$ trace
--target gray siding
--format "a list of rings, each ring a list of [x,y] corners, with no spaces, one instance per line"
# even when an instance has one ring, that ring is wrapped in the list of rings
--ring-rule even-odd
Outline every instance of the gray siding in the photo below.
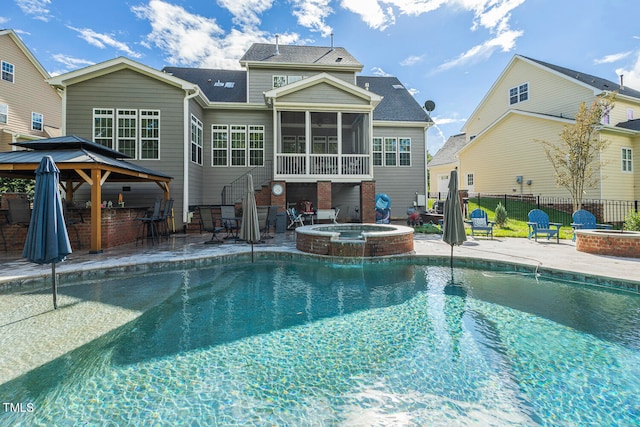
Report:
[[[272,162],[274,152],[272,111],[224,110],[206,110],[204,118],[204,156],[203,181],[201,198],[204,204],[220,204],[223,187],[256,167],[234,167],[211,166],[212,142],[211,126],[215,124],[226,125],[265,125],[265,166],[256,168],[253,174],[256,187],[262,184],[259,176],[263,176],[271,180],[273,175]]]
[[[304,78],[319,74],[323,70],[301,70],[289,69],[285,70],[281,69],[250,69],[248,73],[248,98],[249,102],[254,103],[264,102],[263,92],[273,89],[273,76],[301,76]],[[332,71],[328,73],[355,86],[355,74],[352,72],[336,72]]]
[[[184,91],[128,69],[119,71],[72,85],[67,88],[67,134],[74,134],[92,140],[93,108],[123,108],[160,110],[160,160],[129,160],[132,162],[154,170],[160,171],[173,177],[170,185],[172,198],[176,201],[174,206],[176,229],[182,228],[182,195],[184,190],[183,169],[183,122],[184,118],[183,109]],[[131,192],[122,194],[126,203],[134,205],[150,205],[155,198],[162,196],[162,190],[155,184],[127,183],[131,188]],[[104,200],[117,200],[117,193],[122,191],[123,183],[111,183],[107,181],[103,187]],[[83,186],[75,195],[76,200],[80,201],[89,199],[88,187]]]
[[[369,101],[326,83],[320,83],[313,86],[278,98],[278,102],[313,103],[321,103],[361,105],[369,107]]]
[[[411,206],[416,199],[416,193],[425,195],[425,161],[426,157],[425,150],[425,131],[421,128],[391,127],[376,127],[374,122],[374,137],[411,137],[411,166],[374,166],[374,178],[376,182],[376,193],[386,193],[392,200],[391,213],[393,218],[405,217],[407,208]]]

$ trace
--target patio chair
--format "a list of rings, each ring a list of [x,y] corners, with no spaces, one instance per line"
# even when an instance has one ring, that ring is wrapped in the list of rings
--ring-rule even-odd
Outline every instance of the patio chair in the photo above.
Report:
[[[221,225],[217,225],[217,221],[213,215],[211,207],[203,206],[199,206],[198,208],[200,215],[200,225],[201,231],[211,232],[212,234],[211,238],[203,243],[208,244],[219,244],[224,242],[218,238],[218,233],[224,231],[225,227]]]
[[[135,218],[135,220],[140,222],[138,228],[136,239],[136,247],[139,239],[143,239],[150,236],[152,240],[152,244],[156,243],[155,242],[158,231],[157,224],[161,215],[160,211],[161,205],[161,199],[155,199],[154,206],[152,211],[148,212],[146,216],[142,217]],[[143,232],[141,235],[141,230]]]
[[[333,222],[335,224],[337,224],[337,218],[340,211],[340,209],[338,208],[334,208],[330,209],[317,209],[316,213],[316,217],[318,221],[325,220],[329,220]]]
[[[470,219],[464,222],[471,226],[471,235],[475,237],[475,233],[483,234],[493,239],[493,227],[495,222],[488,220],[488,214],[482,209],[477,208],[472,211],[469,216]]]
[[[304,221],[302,217],[302,214],[297,212],[295,208],[290,208],[288,209],[287,210],[287,215],[289,219],[289,224],[287,228],[290,229],[295,228],[298,226],[304,226]]]
[[[17,225],[21,227],[28,228],[30,224],[31,214],[30,203],[27,199],[21,198],[12,198],[7,200],[8,204],[7,221],[9,225]],[[15,246],[15,241],[18,233],[14,233],[11,247]],[[5,242],[5,250],[7,250],[6,241]],[[2,234],[4,240],[4,231]]]
[[[533,209],[528,214],[528,221],[527,223],[529,231],[528,238],[534,237],[536,242],[538,235],[546,235],[548,240],[555,235],[558,244],[559,242],[559,232],[562,224],[549,222],[549,217],[547,213],[539,209]]]
[[[275,237],[269,234],[272,227],[276,228],[275,227],[278,207],[271,205],[273,206],[268,206],[266,218],[264,219],[264,223],[261,221],[260,223],[265,225],[261,230],[262,236],[264,238],[272,238]],[[260,212],[259,215],[260,217]]]
[[[575,230],[580,229],[611,229],[613,225],[607,224],[600,224],[596,223],[596,217],[590,212],[586,210],[581,209],[575,211],[572,216],[572,221],[571,225],[574,231],[572,240],[575,241]]]
[[[170,233],[169,232],[168,220],[172,218],[172,211],[174,200],[169,198],[165,203],[162,213],[158,219],[158,228],[160,232],[158,236],[164,236],[168,237]]]
[[[227,234],[225,237],[227,239],[231,238],[238,239],[238,233],[240,228],[238,218],[236,217],[235,206],[233,205],[221,205],[221,211],[222,225],[223,225]]]

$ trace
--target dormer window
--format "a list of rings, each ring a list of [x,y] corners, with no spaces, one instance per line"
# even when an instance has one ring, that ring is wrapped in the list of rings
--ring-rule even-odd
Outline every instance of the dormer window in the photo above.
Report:
[[[3,61],[1,63],[1,79],[5,81],[13,83],[14,81],[14,65],[10,63]]]
[[[511,105],[528,100],[528,83],[524,83],[520,85],[509,89],[509,104]]]

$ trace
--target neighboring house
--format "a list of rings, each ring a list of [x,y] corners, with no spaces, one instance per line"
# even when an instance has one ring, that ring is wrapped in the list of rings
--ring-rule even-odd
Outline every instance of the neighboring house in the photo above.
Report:
[[[516,54],[468,119],[463,129],[467,141],[457,152],[449,167],[458,166],[461,188],[480,193],[523,194],[570,197],[569,192],[555,183],[555,174],[540,141],[559,142],[563,126],[572,124],[582,101],[588,106],[600,97],[611,92],[617,92],[614,109],[603,120],[599,135],[611,143],[601,156],[600,180],[597,188],[587,189],[584,197],[623,200],[640,200],[640,173],[633,159],[640,150],[640,92],[611,81],[522,56]]]
[[[308,199],[317,208],[339,207],[341,221],[358,218],[368,223],[375,220],[374,196],[378,192],[386,192],[402,214],[426,188],[426,130],[432,123],[428,115],[395,77],[357,77],[363,66],[343,48],[253,44],[240,61],[243,71],[169,67],[159,71],[126,58],[118,58],[49,79],[50,84],[64,92],[65,134],[74,134],[113,148],[129,156],[131,161],[172,176],[171,193],[175,201],[176,228],[185,224],[196,205],[238,204],[244,193],[244,175],[252,173],[256,186],[262,186],[258,203],[284,206]],[[148,203],[158,191],[148,185],[134,184],[124,194],[125,200],[135,203]],[[105,199],[114,199],[123,187],[103,187]]]
[[[451,170],[458,168],[458,163],[457,154],[467,143],[466,134],[463,133],[450,136],[444,144],[432,158],[428,165],[430,176],[430,185],[429,192],[439,194],[439,198],[443,198],[447,196],[450,174]],[[458,182],[464,179],[467,177],[459,177]],[[473,192],[468,186],[466,188]]]
[[[62,98],[55,88],[49,85],[46,80],[49,75],[13,30],[0,30],[0,65],[1,69],[0,82],[0,151],[7,151],[15,148],[8,143],[60,136],[61,124]]]

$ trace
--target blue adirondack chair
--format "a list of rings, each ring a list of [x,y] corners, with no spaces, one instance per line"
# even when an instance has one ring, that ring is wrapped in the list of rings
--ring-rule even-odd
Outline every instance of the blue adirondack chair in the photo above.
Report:
[[[600,224],[596,223],[596,219],[594,215],[590,212],[586,210],[581,209],[574,212],[572,218],[573,222],[571,224],[574,232],[573,237],[574,242],[575,240],[575,230],[580,229],[611,229],[613,225],[607,224]]]
[[[495,223],[493,221],[489,221],[487,213],[483,210],[478,208],[472,211],[469,216],[470,219],[465,221],[471,228],[471,235],[475,237],[475,233],[485,234],[488,238],[489,237],[493,238],[493,227]]]
[[[562,224],[549,222],[549,217],[547,213],[539,209],[533,209],[528,214],[528,220],[527,224],[529,229],[528,239],[529,239],[533,236],[536,242],[538,235],[546,235],[548,240],[555,235],[558,244],[559,242],[559,232]]]

